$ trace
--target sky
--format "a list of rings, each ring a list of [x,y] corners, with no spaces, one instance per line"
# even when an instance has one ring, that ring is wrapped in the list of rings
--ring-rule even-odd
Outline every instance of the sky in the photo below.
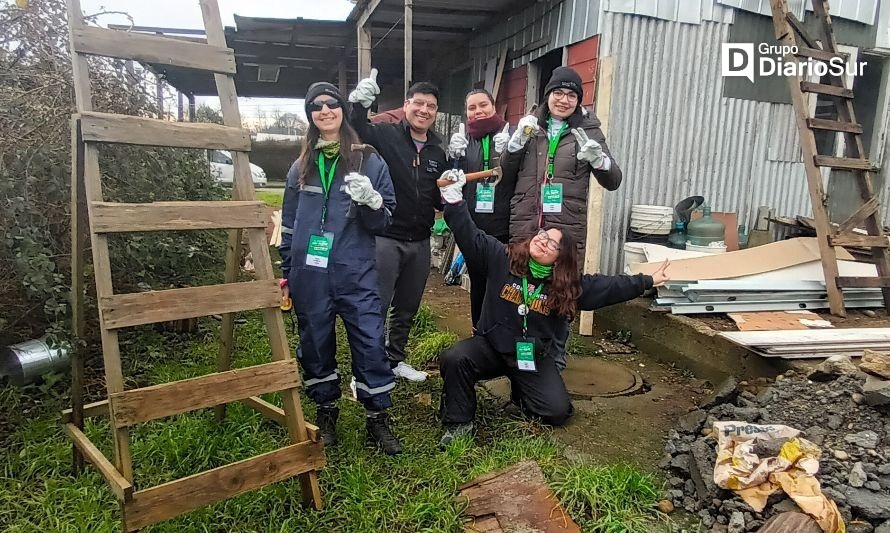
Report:
[[[85,15],[103,11],[125,12],[132,16],[134,25],[192,29],[204,29],[198,0],[80,0]],[[276,18],[302,18],[336,20],[345,20],[354,6],[350,1],[342,0],[218,0],[223,25],[234,26],[234,15]],[[293,99],[239,98],[239,107],[244,118],[255,117],[261,110],[268,114],[275,109],[303,114],[303,101]],[[129,18],[120,14],[107,14],[98,18],[98,22],[104,26],[108,24],[130,24]],[[198,97],[196,101],[218,108],[218,97]]]

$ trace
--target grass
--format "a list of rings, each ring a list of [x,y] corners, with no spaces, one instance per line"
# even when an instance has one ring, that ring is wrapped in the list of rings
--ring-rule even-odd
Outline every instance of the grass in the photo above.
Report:
[[[626,467],[605,468],[567,463],[548,430],[532,422],[504,417],[498,404],[484,399],[480,402],[477,437],[457,440],[444,452],[436,448],[442,430],[436,416],[442,382],[434,379],[420,384],[400,381],[394,393],[393,428],[403,441],[404,454],[389,458],[365,444],[363,407],[353,401],[341,400],[340,445],[327,451],[327,465],[319,475],[326,508],[319,512],[300,507],[299,482],[290,480],[260,489],[146,529],[153,532],[231,531],[246,532],[448,532],[461,530],[461,506],[453,500],[457,486],[479,475],[530,458],[538,461],[576,520],[588,531],[652,531],[647,527],[656,487],[652,479]],[[0,387],[0,423],[5,418],[14,431],[0,445],[0,532],[99,532],[120,530],[119,508],[100,475],[90,469],[77,478],[71,471],[71,447],[58,425],[57,414],[65,403],[65,380],[51,389]],[[211,409],[139,425],[130,433],[138,487],[144,488],[258,454],[286,444],[285,431],[237,403],[223,424],[216,424]],[[129,387],[187,378],[214,371],[218,323],[207,320],[198,334],[176,336],[143,329],[122,336]],[[236,366],[268,362],[268,348],[260,315],[249,313],[247,323],[236,327]],[[414,362],[428,360],[453,341],[453,335],[436,331],[432,313],[426,307],[419,315],[410,343]],[[91,419],[85,431],[110,458],[110,427],[106,419]],[[349,376],[348,353],[343,327],[338,325],[338,357],[342,375]],[[307,419],[314,419],[314,406],[304,399]]]
[[[276,207],[280,208],[282,206],[283,198],[283,192],[277,192],[257,190],[256,195],[257,200],[261,200],[271,207]]]

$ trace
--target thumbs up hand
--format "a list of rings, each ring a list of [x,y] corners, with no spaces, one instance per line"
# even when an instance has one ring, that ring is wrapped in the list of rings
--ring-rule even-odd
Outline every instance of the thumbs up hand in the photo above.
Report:
[[[465,127],[462,122],[459,126],[458,131],[452,135],[448,147],[448,156],[453,159],[458,159],[466,155],[466,149],[468,145],[468,140],[465,131]]]
[[[376,80],[378,72],[376,68],[372,68],[369,78],[362,79],[357,85],[355,89],[349,95],[348,100],[354,103],[358,103],[364,107],[369,108],[380,93],[380,89]]]
[[[503,130],[493,136],[494,145],[496,153],[503,153],[510,139],[509,124],[506,124]]]

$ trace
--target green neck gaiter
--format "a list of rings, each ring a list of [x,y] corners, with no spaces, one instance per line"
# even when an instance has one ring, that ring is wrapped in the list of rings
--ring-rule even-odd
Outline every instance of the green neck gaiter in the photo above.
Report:
[[[319,139],[319,140],[316,144],[315,148],[319,150],[323,153],[325,157],[329,159],[333,159],[337,157],[340,153],[340,141],[327,141]]]
[[[552,265],[542,265],[532,258],[529,258],[528,266],[532,276],[538,279],[545,279],[549,277],[552,273],[553,267]]]

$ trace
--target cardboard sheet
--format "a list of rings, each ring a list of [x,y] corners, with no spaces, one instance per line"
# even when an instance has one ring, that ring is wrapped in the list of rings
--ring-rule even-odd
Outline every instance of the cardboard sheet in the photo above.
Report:
[[[740,331],[803,330],[815,327],[814,322],[823,322],[820,316],[809,311],[763,311],[761,312],[727,313],[729,317],[733,320]],[[832,327],[829,321],[826,326],[821,327]]]
[[[789,267],[820,260],[820,256],[816,238],[796,238],[768,244],[759,247],[696,258],[684,259],[673,261],[669,270],[670,277],[674,280],[684,280],[727,279],[779,270]],[[651,274],[659,268],[659,263],[635,263],[629,266],[632,273]],[[853,256],[841,248],[836,248],[837,259],[853,261]]]

